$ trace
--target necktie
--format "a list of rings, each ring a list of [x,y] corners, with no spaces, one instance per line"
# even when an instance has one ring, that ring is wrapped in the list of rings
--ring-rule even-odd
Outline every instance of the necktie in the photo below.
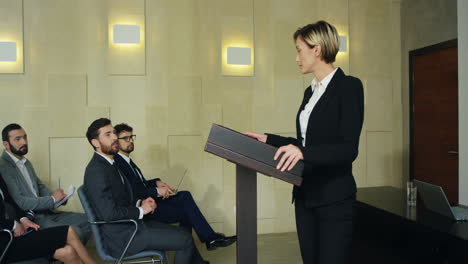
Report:
[[[114,162],[112,165],[119,175],[122,182],[122,184],[126,185],[125,184],[125,183],[121,173],[120,172],[120,171]]]
[[[144,179],[138,168],[135,163],[131,160],[130,159],[130,164],[135,174],[135,176],[137,176],[141,181],[145,187],[147,187]]]

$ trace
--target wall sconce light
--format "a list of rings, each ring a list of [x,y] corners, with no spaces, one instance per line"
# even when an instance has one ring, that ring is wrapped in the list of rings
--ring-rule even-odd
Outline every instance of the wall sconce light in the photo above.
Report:
[[[113,42],[119,44],[136,44],[140,43],[140,26],[136,25],[129,25],[115,24],[117,25],[113,25]]]
[[[227,50],[227,64],[232,65],[251,65],[251,48],[241,47],[228,47]]]
[[[0,42],[0,62],[15,62],[17,59],[16,46],[16,42]]]
[[[347,50],[347,37],[345,36],[339,36],[339,52],[346,52]]]

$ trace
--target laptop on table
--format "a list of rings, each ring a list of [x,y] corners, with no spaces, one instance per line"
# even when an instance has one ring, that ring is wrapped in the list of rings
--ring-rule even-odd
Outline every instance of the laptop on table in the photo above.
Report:
[[[427,209],[448,217],[456,221],[468,221],[468,208],[460,206],[455,206],[451,207],[448,201],[442,188],[439,186],[431,184],[417,180],[414,181],[417,187],[418,192],[425,205]]]

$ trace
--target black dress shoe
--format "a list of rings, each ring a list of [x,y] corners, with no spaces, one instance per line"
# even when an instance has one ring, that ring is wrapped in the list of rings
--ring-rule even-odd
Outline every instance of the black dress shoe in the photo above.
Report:
[[[216,233],[213,239],[210,240],[206,242],[206,247],[208,251],[214,250],[219,247],[224,247],[228,246],[232,244],[237,241],[237,236],[231,236],[227,237],[223,234],[219,233]]]

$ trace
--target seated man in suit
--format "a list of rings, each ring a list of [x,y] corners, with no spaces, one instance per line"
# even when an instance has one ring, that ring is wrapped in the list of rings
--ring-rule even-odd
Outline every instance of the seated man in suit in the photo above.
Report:
[[[52,257],[66,263],[74,263],[97,264],[89,255],[72,227],[68,226],[59,226],[43,229],[38,225],[30,220],[31,215],[21,210],[11,197],[5,184],[1,176],[0,179],[0,229],[6,229],[11,231],[14,237],[7,251],[1,257],[1,263],[8,263],[20,261],[36,259],[42,257],[48,258]],[[0,255],[9,243],[9,235],[6,233],[0,233]]]
[[[62,200],[66,195],[61,188],[52,192],[45,186],[37,176],[31,162],[24,157],[28,152],[28,144],[27,135],[24,129],[18,124],[8,124],[2,131],[2,138],[5,149],[0,158],[0,171],[12,197],[22,210],[29,210],[35,215],[35,219],[38,224],[45,228],[66,225],[72,225],[83,243],[87,242],[91,234],[90,228],[85,214],[66,212],[53,212],[54,204]]]
[[[106,221],[126,219],[135,219],[138,224],[138,231],[128,249],[128,254],[134,254],[146,250],[176,250],[174,264],[194,264],[209,263],[202,259],[194,243],[191,233],[181,228],[143,217],[148,214],[153,213],[157,206],[153,198],[149,197],[139,200],[135,199],[131,186],[123,174],[114,163],[114,157],[119,149],[119,143],[110,119],[102,118],[92,122],[87,131],[86,135],[95,152],[85,171],[84,182],[84,190],[88,193],[90,205],[95,209],[97,218]],[[112,255],[117,256],[122,252],[133,231],[127,222],[122,224],[105,225],[101,226],[105,246],[109,249]]]
[[[130,158],[130,153],[134,151],[134,141],[136,136],[132,134],[133,128],[126,124],[122,123],[115,126],[116,133],[119,140],[119,153],[114,158],[116,164],[128,180],[132,187],[134,193],[138,199],[143,199],[147,197],[151,197],[157,201],[157,208],[154,213],[148,215],[158,221],[171,224],[178,222],[180,226],[191,232],[192,228],[195,230],[201,241],[205,243],[208,250],[213,250],[219,247],[229,246],[236,241],[236,236],[227,237],[219,233],[215,233],[197,206],[190,192],[186,191],[182,191],[174,195],[174,190],[168,185],[158,178],[150,180],[145,179],[142,172]]]

